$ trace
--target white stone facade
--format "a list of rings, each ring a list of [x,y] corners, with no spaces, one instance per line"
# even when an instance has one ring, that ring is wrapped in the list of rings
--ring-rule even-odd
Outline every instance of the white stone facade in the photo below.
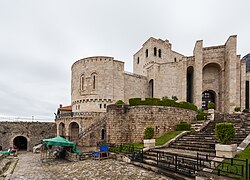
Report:
[[[169,97],[176,96],[179,101],[188,101],[193,103],[200,108],[204,106],[210,101],[214,101],[217,110],[224,113],[232,113],[235,107],[241,107],[241,110],[250,107],[246,103],[246,90],[246,82],[249,81],[250,77],[246,71],[246,63],[242,61],[236,51],[237,47],[237,36],[230,36],[224,45],[208,47],[203,47],[203,41],[200,40],[196,42],[192,56],[188,57],[172,50],[171,45],[168,40],[164,41],[160,39],[150,38],[144,43],[142,47],[133,57],[133,69],[134,73],[128,73],[124,71],[124,63],[113,58],[103,56],[85,58],[77,61],[72,65],[72,90],[71,94],[72,100],[72,112],[105,112],[107,105],[112,104],[121,99],[128,104],[128,99],[138,97],[143,99],[149,97],[161,98],[165,96]]]

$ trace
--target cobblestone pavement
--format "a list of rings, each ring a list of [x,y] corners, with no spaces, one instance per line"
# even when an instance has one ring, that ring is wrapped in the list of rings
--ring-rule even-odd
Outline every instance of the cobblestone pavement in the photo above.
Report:
[[[123,180],[130,179],[128,180],[141,179],[149,180],[152,179],[157,179],[161,180],[166,179],[171,179],[161,175],[148,170],[142,169],[131,164],[128,164],[124,162],[111,159],[101,160],[87,160],[74,162],[70,162],[62,160],[54,160],[49,162],[43,163],[40,160],[40,154],[35,154],[28,152],[26,153],[18,154],[19,161],[13,173],[10,177],[5,179],[18,180],[24,180],[56,179],[54,180],[63,179],[80,180],[84,179],[91,180],[113,179],[118,180],[122,179]]]

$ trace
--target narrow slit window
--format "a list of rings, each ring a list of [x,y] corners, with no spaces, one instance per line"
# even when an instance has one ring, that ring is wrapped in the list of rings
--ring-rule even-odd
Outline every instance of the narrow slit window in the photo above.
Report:
[[[154,56],[157,56],[157,49],[158,48],[154,47]]]

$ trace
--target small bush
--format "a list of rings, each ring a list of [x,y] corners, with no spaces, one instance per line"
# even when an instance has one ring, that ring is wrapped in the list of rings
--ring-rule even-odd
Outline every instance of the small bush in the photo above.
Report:
[[[186,122],[182,122],[184,121],[180,122],[180,123],[176,125],[176,131],[181,131],[190,130],[191,128],[191,124],[190,124]]]
[[[229,144],[235,137],[235,129],[232,123],[217,123],[215,127],[215,131],[216,137],[219,142],[223,144]]]
[[[199,112],[196,116],[196,120],[207,120],[207,113],[203,112]]]
[[[235,107],[234,111],[236,112],[240,112],[241,110],[241,108],[239,107]]]
[[[249,109],[245,109],[241,112],[248,113],[249,113]]]
[[[154,135],[154,128],[150,127],[147,127],[144,132],[144,138],[147,139],[152,139]]]
[[[215,104],[213,102],[209,102],[208,105],[208,109],[215,109]]]
[[[118,100],[118,102],[117,100],[115,104],[125,104],[122,100]]]

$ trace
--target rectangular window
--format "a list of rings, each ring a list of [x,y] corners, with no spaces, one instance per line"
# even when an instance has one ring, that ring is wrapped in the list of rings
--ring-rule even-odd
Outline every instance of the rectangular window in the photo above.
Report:
[[[99,104],[101,110],[102,107],[102,104]]]
[[[104,104],[104,108],[106,108],[106,104]]]

